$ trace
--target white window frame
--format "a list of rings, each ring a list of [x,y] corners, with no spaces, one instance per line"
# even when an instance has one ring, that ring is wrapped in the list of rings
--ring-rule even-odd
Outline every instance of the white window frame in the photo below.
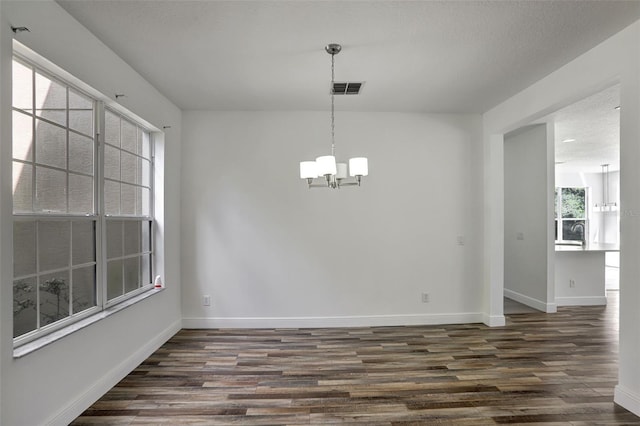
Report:
[[[589,238],[589,187],[583,186],[558,186],[554,189],[557,191],[556,214],[555,218],[557,229],[557,237],[556,241],[564,241],[565,239],[563,233],[563,222],[568,221],[584,221],[584,232],[583,237],[587,242]],[[562,218],[562,189],[566,188],[583,189],[585,193],[585,206],[584,204],[585,217],[581,218]]]
[[[154,186],[155,154],[153,133],[148,129],[143,126],[134,119],[112,108],[106,107],[103,102],[98,107],[100,110],[100,129],[105,129],[104,125],[105,112],[107,109],[112,113],[117,115],[121,118],[129,121],[149,133],[150,154],[149,181],[150,203],[148,216],[100,214],[100,220],[103,231],[101,235],[103,239],[101,246],[102,255],[101,260],[103,268],[101,275],[103,285],[100,288],[102,295],[103,305],[104,309],[118,304],[153,288],[153,273],[155,269],[153,260],[155,251],[155,245],[154,241],[156,222],[154,218],[155,192]],[[125,221],[132,220],[144,222],[145,221],[151,221],[150,231],[150,252],[148,253],[150,265],[150,282],[142,285],[140,288],[125,293],[110,300],[108,298],[107,263],[108,265],[107,252],[107,243],[106,232],[108,220],[121,220]],[[107,179],[104,175],[104,151],[107,144],[105,140],[104,130],[98,136],[100,165],[99,169],[100,181],[100,212],[105,212],[105,207],[104,186]],[[127,257],[123,255],[123,259]],[[121,150],[127,152],[131,153],[125,150]]]
[[[40,271],[37,263],[35,274],[12,278],[12,286],[17,279],[36,278],[36,329],[13,338],[14,348],[24,345],[82,320],[101,313],[107,309],[129,300],[154,288],[153,276],[157,266],[155,262],[155,244],[156,222],[154,213],[155,197],[154,177],[155,173],[155,143],[154,130],[143,124],[132,114],[126,112],[120,107],[112,108],[100,97],[90,93],[37,61],[14,50],[13,59],[33,69],[39,73],[67,87],[67,93],[72,89],[93,101],[94,115],[94,129],[93,133],[94,153],[93,161],[94,165],[93,184],[94,205],[93,214],[48,213],[35,211],[35,193],[36,189],[35,170],[35,151],[31,159],[32,171],[32,212],[13,213],[13,221],[26,220],[35,221],[37,228],[39,221],[62,220],[67,221],[82,220],[93,221],[95,225],[95,290],[96,306],[71,315],[44,326],[40,326],[39,289],[39,277],[52,271]],[[104,131],[104,115],[107,108],[147,132],[149,136],[150,161],[149,174],[149,216],[108,216],[104,214]],[[121,295],[111,300],[107,300],[107,278],[106,223],[107,219],[150,221],[149,252],[140,252],[140,256],[149,255],[149,274],[150,282],[142,284],[136,289]],[[25,114],[32,117],[34,127],[37,120],[52,121],[39,117],[35,112],[35,78],[32,85],[34,104],[30,114]],[[71,257],[67,269],[70,273],[75,269],[88,265],[74,265]],[[69,306],[73,304],[72,290],[69,290]],[[68,117],[65,129],[67,133],[75,131],[69,128]],[[69,152],[67,147],[67,176],[69,174],[68,165]],[[23,114],[21,110],[12,106],[12,110]],[[67,95],[67,115],[70,100]],[[68,244],[73,251],[72,239]],[[67,177],[66,185],[67,189],[70,181]],[[48,62],[43,58],[39,58],[44,63]],[[59,127],[64,127],[57,123],[53,123]],[[67,135],[67,146],[70,140]],[[36,262],[38,255],[36,250]]]

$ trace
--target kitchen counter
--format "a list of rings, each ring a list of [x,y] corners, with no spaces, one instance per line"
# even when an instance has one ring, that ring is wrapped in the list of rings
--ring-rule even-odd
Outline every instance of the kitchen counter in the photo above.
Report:
[[[558,252],[615,252],[620,250],[619,244],[609,243],[595,243],[591,242],[586,244],[585,246],[580,245],[560,244],[555,244],[555,251]]]
[[[606,305],[605,276],[605,253],[619,251],[619,244],[605,243],[589,243],[584,246],[571,244],[571,241],[564,244],[555,244],[555,298],[558,306],[577,305]]]

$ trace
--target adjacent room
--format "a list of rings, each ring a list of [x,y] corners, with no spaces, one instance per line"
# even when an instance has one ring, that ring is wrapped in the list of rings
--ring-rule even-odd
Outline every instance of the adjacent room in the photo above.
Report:
[[[640,424],[640,196],[640,2],[635,0],[567,1],[428,1],[0,0],[0,424],[9,426],[87,424],[498,424],[503,423]]]

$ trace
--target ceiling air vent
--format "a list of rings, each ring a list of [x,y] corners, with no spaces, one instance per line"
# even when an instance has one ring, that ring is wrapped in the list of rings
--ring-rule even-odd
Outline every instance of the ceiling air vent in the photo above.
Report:
[[[360,92],[364,82],[333,82],[333,93],[336,95],[358,95]]]

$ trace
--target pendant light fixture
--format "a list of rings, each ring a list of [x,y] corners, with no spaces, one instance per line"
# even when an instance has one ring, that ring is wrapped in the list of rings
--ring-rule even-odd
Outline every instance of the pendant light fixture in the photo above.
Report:
[[[315,161],[306,161],[300,162],[300,177],[307,180],[308,188],[317,187],[322,187],[334,189],[344,186],[360,186],[362,177],[368,175],[368,160],[364,157],[351,158],[348,163],[337,163],[335,156],[335,73],[335,55],[339,53],[342,49],[341,45],[332,43],[325,47],[326,52],[331,55],[331,155],[317,157]],[[323,178],[326,184],[314,184],[316,178]],[[355,179],[347,180],[349,176]]]
[[[602,174],[602,185],[603,189],[602,194],[602,202],[598,204],[597,202],[595,205],[595,211],[604,212],[617,210],[617,204],[615,201],[611,201],[609,197],[609,164],[601,164]]]

